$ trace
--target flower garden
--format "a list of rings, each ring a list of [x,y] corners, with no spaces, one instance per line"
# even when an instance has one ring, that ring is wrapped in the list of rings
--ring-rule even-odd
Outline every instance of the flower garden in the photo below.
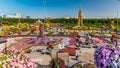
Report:
[[[1,50],[0,57],[0,68],[44,68],[46,66],[50,68],[76,68],[118,68],[120,67],[119,60],[120,56],[119,51],[120,53],[119,46],[120,40],[116,34],[115,33],[107,34],[99,34],[99,31],[95,33],[89,32],[89,30],[85,31],[86,30],[72,30],[55,28],[44,28],[44,26],[42,22],[38,20],[39,21],[32,25],[30,25],[26,23],[19,23],[15,26],[2,26],[0,33],[1,38],[0,39],[0,52]]]

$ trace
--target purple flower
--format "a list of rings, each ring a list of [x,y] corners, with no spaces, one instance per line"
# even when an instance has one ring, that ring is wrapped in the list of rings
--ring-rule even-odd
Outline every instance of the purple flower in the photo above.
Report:
[[[98,46],[95,51],[94,55],[95,63],[97,68],[106,68],[110,67],[110,66],[114,68],[118,68],[120,61],[119,62],[120,58],[120,52],[119,48],[114,46],[114,45],[108,47],[107,45],[102,45],[104,46]]]

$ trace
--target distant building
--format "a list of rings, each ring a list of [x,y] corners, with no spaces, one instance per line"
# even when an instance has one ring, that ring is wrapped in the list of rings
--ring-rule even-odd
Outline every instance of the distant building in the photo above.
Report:
[[[66,19],[75,18],[79,18],[77,17],[62,17]]]
[[[0,15],[0,18],[2,18],[2,15]]]
[[[30,19],[30,16],[26,16],[27,19]]]
[[[6,15],[3,15],[3,18],[6,18]]]
[[[64,17],[65,19],[69,19],[71,17]]]
[[[21,14],[20,13],[16,13],[13,15],[3,15],[3,18],[21,18]]]

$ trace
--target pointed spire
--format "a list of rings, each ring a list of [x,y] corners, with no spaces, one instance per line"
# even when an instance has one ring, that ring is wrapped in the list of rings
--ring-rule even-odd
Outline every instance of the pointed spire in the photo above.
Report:
[[[80,11],[82,11],[82,8],[80,6]]]
[[[79,10],[79,16],[82,11],[82,7],[80,7]]]
[[[82,8],[80,8],[78,15],[78,25],[79,27],[83,26],[83,22],[82,15]]]
[[[79,11],[82,11],[82,7],[80,2],[80,7]]]

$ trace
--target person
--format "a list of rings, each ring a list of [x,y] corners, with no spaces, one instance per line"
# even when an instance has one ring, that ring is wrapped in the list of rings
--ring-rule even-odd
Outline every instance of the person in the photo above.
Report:
[[[112,43],[114,42],[113,37],[110,38],[110,39]]]
[[[89,45],[89,42],[87,38],[85,41],[86,46],[87,45]]]
[[[75,59],[76,60],[78,60],[79,57],[78,54],[76,54]]]
[[[80,47],[80,43],[79,39],[75,39],[75,43],[76,47]]]
[[[31,25],[31,33],[34,33],[35,28],[33,27],[35,26]]]
[[[78,34],[77,37],[78,39],[82,37]]]
[[[48,47],[47,46],[48,53],[51,57],[52,55],[51,54],[53,47],[53,45],[49,42],[47,43]]]
[[[49,42],[47,43],[48,47],[47,49],[53,49],[53,45]]]

